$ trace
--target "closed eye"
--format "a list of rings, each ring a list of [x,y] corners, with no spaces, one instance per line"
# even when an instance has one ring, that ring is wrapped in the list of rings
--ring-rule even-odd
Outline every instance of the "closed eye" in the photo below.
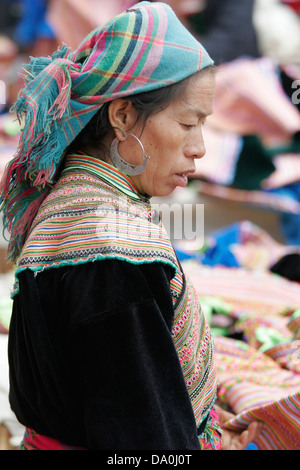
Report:
[[[190,129],[195,127],[199,124],[198,123],[196,124],[187,124],[181,123],[181,127],[182,126],[186,129]],[[205,125],[206,121],[206,119],[203,119],[200,124],[203,126]]]
[[[182,126],[187,129],[192,129],[190,128],[196,127],[196,124],[187,124],[181,123],[181,127]]]

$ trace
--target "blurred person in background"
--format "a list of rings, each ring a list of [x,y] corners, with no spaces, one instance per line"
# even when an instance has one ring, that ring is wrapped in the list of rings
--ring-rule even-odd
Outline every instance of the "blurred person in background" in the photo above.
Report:
[[[56,36],[47,18],[48,11],[50,0],[19,0],[18,4],[21,12],[21,17],[16,27],[14,34],[14,39],[20,50],[22,52],[28,53],[30,55],[45,55],[49,54],[57,47]]]
[[[256,0],[170,0],[168,2],[180,16],[185,18],[185,24],[189,29],[201,42],[213,58],[216,65],[231,61],[239,57],[244,56],[258,57],[259,53],[257,42],[256,34],[253,22],[253,13]]]

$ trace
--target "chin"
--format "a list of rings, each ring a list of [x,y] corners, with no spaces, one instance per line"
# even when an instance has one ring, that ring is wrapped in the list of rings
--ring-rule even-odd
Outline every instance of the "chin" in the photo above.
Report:
[[[172,194],[175,189],[175,187],[171,188],[166,188],[161,190],[155,191],[154,192],[151,196],[152,197],[166,197]]]

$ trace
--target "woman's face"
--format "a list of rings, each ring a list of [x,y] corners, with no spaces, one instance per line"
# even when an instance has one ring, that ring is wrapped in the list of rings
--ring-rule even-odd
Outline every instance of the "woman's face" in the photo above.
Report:
[[[137,129],[129,131],[139,137],[144,147],[146,155],[150,156],[146,169],[142,174],[130,177],[141,194],[161,197],[169,195],[177,186],[186,187],[189,177],[195,170],[195,159],[202,158],[205,154],[205,149],[202,132],[202,128],[208,115],[212,113],[212,109],[215,89],[215,79],[213,71],[195,77],[189,81],[186,91],[174,102],[161,112],[152,116],[148,120],[140,137]]]

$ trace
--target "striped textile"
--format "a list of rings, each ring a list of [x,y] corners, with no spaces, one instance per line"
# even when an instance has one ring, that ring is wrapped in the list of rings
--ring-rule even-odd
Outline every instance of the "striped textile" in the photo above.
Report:
[[[215,348],[215,357],[218,374],[218,379],[220,384],[219,395],[220,399],[230,405],[235,413],[240,413],[247,409],[263,406],[271,402],[276,401],[300,391],[300,375],[290,370],[282,368],[274,359],[241,341],[231,339],[225,337],[217,336],[214,338]]]
[[[291,395],[287,396],[279,400],[263,406],[247,410],[238,415],[227,424],[232,430],[240,430],[247,427],[253,421],[262,421],[264,424],[259,437],[255,442],[259,450],[300,450],[300,392]]]
[[[175,309],[174,322],[172,333],[173,340],[175,345],[193,407],[197,425],[200,426],[201,422],[209,413],[216,397],[216,389],[217,385],[216,376],[212,369],[214,362],[213,346],[210,329],[197,298],[194,288],[189,279],[178,270],[177,276],[171,282],[171,287]],[[177,289],[174,294],[173,286],[177,286],[177,278],[182,278],[183,289],[179,298],[177,298]],[[205,387],[203,388],[203,381],[205,381]]]
[[[258,314],[266,319],[274,315],[278,315],[290,310],[297,310],[300,306],[300,283],[292,282],[276,274],[265,271],[253,271],[243,268],[231,268],[220,266],[211,267],[202,265],[195,261],[184,261],[182,264],[185,271],[191,279],[199,296],[213,296],[221,298],[230,303],[235,310],[239,310],[252,316],[257,316]]]
[[[16,157],[9,163],[3,178],[1,194],[4,217],[4,227],[11,235],[9,246],[9,256],[14,262],[19,254],[33,219],[41,203],[49,191],[56,173],[62,162],[65,150],[101,107],[105,103],[116,99],[150,91],[176,83],[190,76],[213,63],[205,50],[180,22],[170,7],[162,3],[141,2],[126,11],[90,33],[73,53],[65,45],[50,57],[32,58],[30,63],[24,68],[25,85],[12,109],[17,115],[23,126]]]
[[[18,293],[18,274],[25,269],[30,269],[36,272],[56,267],[112,258],[126,261],[135,264],[157,262],[165,263],[173,268],[174,275],[170,285],[174,308],[174,322],[172,334],[193,408],[197,427],[210,413],[216,398],[217,382],[214,363],[213,346],[210,330],[202,311],[192,284],[182,271],[170,241],[160,222],[153,223],[153,214],[149,200],[139,196],[135,187],[129,179],[112,166],[88,155],[67,155],[64,169],[59,180],[41,206],[23,249],[16,272],[16,283],[13,297]],[[214,420],[209,420],[214,423],[209,432],[212,439],[220,440]],[[205,446],[209,446],[210,438],[205,440]]]
[[[32,225],[31,231],[23,249],[18,265],[16,275],[24,269],[31,268],[35,270],[43,270],[44,268],[95,260],[109,257],[129,260],[134,263],[161,261],[172,266],[175,272],[178,268],[174,261],[174,252],[172,247],[161,227],[151,222],[153,216],[149,199],[139,198],[137,191],[128,178],[108,164],[86,155],[73,155],[66,157],[65,166],[60,179],[43,203]],[[116,177],[116,187],[111,187],[112,175]],[[131,197],[127,196],[131,189]],[[123,182],[124,189],[120,190]],[[98,176],[100,172],[101,181]]]
[[[231,409],[236,416],[229,424],[232,429],[243,429],[252,421],[258,419],[264,423],[262,432],[256,443],[257,447],[264,450],[283,449],[300,449],[300,409],[299,405],[300,379],[299,355],[300,351],[299,330],[300,285],[269,272],[256,272],[241,268],[207,267],[195,262],[182,262],[183,268],[192,281],[199,297],[220,300],[227,303],[228,314],[233,322],[231,333],[238,333],[244,337],[242,341],[214,334],[214,351],[218,382],[218,398],[223,407]]]
[[[260,450],[300,450],[300,374],[283,368],[271,358],[243,342],[223,337],[215,337],[215,356],[219,385],[218,396],[220,401],[237,415],[226,424],[231,430],[241,430],[245,428],[253,421],[260,421],[264,423],[259,438],[254,442]]]

